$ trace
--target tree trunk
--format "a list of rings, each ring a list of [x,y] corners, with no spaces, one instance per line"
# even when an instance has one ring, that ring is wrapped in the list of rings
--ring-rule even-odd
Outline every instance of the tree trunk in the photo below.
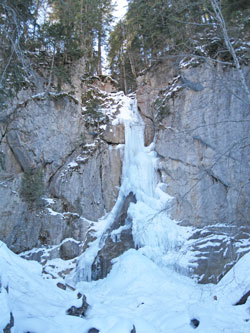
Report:
[[[122,73],[123,81],[124,93],[127,94],[127,87],[126,72],[125,63],[123,53],[123,49],[121,52],[121,59]]]
[[[137,76],[134,62],[134,58],[132,53],[128,51],[128,55],[131,68],[132,73],[135,79],[136,79]]]
[[[102,44],[101,46],[102,42],[102,28],[100,25],[100,28],[98,32],[98,56],[97,73],[98,75],[102,75],[102,49],[101,51]]]

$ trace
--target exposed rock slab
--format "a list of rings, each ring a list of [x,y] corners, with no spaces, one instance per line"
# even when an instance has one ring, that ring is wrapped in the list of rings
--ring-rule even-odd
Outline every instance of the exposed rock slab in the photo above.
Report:
[[[116,144],[124,144],[125,142],[125,135],[124,126],[123,124],[119,124],[115,125],[109,124],[103,134],[103,140],[107,142],[107,143]]]
[[[101,279],[107,276],[110,271],[112,267],[112,260],[119,256],[127,250],[134,247],[134,243],[132,233],[132,222],[127,216],[128,208],[131,202],[136,202],[135,195],[131,192],[125,199],[120,211],[114,222],[109,230],[107,231],[102,240],[103,244],[102,248],[99,251],[92,265],[92,280],[96,280]]]

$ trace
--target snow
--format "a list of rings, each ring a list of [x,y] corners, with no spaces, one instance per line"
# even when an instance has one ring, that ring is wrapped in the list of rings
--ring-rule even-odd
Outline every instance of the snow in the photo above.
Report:
[[[73,161],[69,163],[68,166],[70,168],[78,167],[78,163],[77,163],[74,161]]]
[[[1,308],[0,325],[0,332],[4,329],[10,318],[9,312],[12,311],[15,324],[12,333],[33,332],[39,333],[46,332],[54,333],[87,332],[89,328],[96,327],[102,333],[130,333],[134,325],[137,333],[193,332],[193,328],[190,324],[191,319],[195,318],[200,321],[200,325],[196,328],[197,332],[207,333],[216,332],[244,333],[250,331],[250,313],[250,300],[244,305],[234,306],[241,296],[250,289],[250,254],[246,254],[217,285],[199,285],[189,278],[179,274],[170,269],[160,267],[140,252],[132,249],[117,258],[110,274],[103,280],[88,282],[84,281],[78,282],[76,291],[58,289],[56,285],[59,279],[44,279],[42,275],[42,268],[38,263],[22,259],[12,253],[1,241],[0,246],[0,273],[1,283],[0,304]],[[90,307],[85,318],[74,317],[66,315],[65,311],[72,305],[80,306],[80,301],[76,296],[79,290],[85,294]],[[62,260],[58,262],[59,268],[67,267],[67,262]]]
[[[77,299],[76,292],[62,290],[58,288],[53,280],[44,280],[42,277],[42,266],[36,262],[24,260],[11,252],[4,243],[0,242],[0,273],[1,289],[0,298],[1,310],[0,331],[3,330],[10,318],[9,310],[13,313],[15,326],[12,330],[13,333],[30,332],[42,333],[47,332],[54,333],[65,332],[69,332],[72,327],[80,331],[82,320],[76,317],[66,316],[65,312],[70,306],[74,305],[79,306],[81,301]]]
[[[59,215],[63,217],[63,214],[60,213],[55,211],[51,208],[47,207],[47,209],[50,215],[55,216]]]
[[[2,291],[0,288],[1,293],[0,294],[0,307],[1,311],[0,322],[0,329],[3,329],[8,323],[10,319],[10,310],[8,304],[7,296],[7,292],[6,289],[2,288]]]
[[[158,182],[155,176],[159,161],[154,150],[154,144],[144,147],[144,124],[137,110],[136,100],[118,93],[115,98],[120,107],[120,114],[112,121],[124,124],[125,132],[124,158],[123,162],[122,181],[117,201],[112,211],[104,216],[97,222],[91,222],[94,240],[79,258],[76,269],[64,281],[59,273],[74,268],[74,260],[64,261],[60,259],[48,260],[45,267],[36,262],[27,261],[12,253],[4,243],[0,242],[0,331],[2,331],[9,321],[11,311],[14,317],[14,327],[11,333],[40,332],[58,333],[79,332],[87,333],[91,326],[99,329],[101,333],[130,333],[134,326],[137,333],[184,333],[193,332],[194,328],[191,324],[193,318],[201,321],[195,332],[208,333],[226,332],[244,333],[250,331],[250,298],[244,305],[233,306],[250,288],[250,253],[244,255],[217,285],[199,285],[193,280],[177,271],[186,273],[193,258],[188,251],[188,246],[192,245],[188,239],[192,231],[191,229],[180,225],[169,217],[168,213],[172,199],[166,192],[166,185]],[[115,219],[125,198],[131,192],[135,193],[137,203],[131,203],[128,210],[128,216],[133,222],[132,230],[134,240],[138,250],[130,249],[121,256],[113,260],[113,267],[107,278],[97,281],[91,281],[91,265],[103,242],[103,236]],[[82,318],[66,315],[66,310],[73,305],[80,306],[82,301],[76,298],[79,291],[85,294],[90,305],[86,317]],[[214,241],[225,238],[222,234],[215,239],[211,236],[204,238],[204,242],[195,245],[200,247],[217,245]],[[62,290],[57,287],[58,282],[65,283],[71,286],[73,283],[76,290],[69,288]],[[119,234],[126,226],[112,232],[112,237],[119,238]],[[50,208],[46,207],[51,215],[61,215]],[[54,204],[53,199],[44,198],[48,205]]]
[[[47,202],[48,205],[51,205],[55,203],[55,200],[50,198],[43,197],[43,200]]]

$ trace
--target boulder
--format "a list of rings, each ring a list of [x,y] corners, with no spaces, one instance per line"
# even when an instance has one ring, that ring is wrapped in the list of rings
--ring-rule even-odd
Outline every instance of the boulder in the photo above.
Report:
[[[193,328],[197,328],[199,326],[200,322],[198,319],[194,318],[192,320],[191,318],[190,324]]]
[[[64,260],[69,260],[74,258],[78,256],[79,256],[80,252],[80,248],[78,243],[72,240],[68,240],[64,242],[63,242],[61,246],[60,247],[60,258]]]
[[[98,329],[94,328],[90,328],[88,331],[88,333],[96,333],[100,332]]]

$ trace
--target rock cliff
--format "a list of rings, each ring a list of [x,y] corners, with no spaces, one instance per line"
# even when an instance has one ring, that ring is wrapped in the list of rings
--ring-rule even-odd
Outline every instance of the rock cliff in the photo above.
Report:
[[[233,264],[241,255],[249,250],[250,186],[249,182],[250,142],[249,131],[250,127],[249,108],[246,97],[240,85],[237,71],[232,68],[206,63],[194,66],[190,63],[184,61],[178,69],[172,60],[155,66],[145,75],[138,79],[139,88],[137,93],[138,105],[147,125],[145,133],[147,143],[155,141],[155,149],[159,157],[159,166],[158,171],[160,180],[167,184],[167,193],[174,197],[174,202],[172,208],[172,217],[183,225],[188,225],[194,228],[193,236],[189,240],[188,251],[192,252],[194,256],[190,263],[193,273],[198,275],[200,282],[216,282]],[[245,68],[245,76],[249,78],[249,68]]]
[[[110,94],[89,83],[85,81],[70,91],[66,89],[63,93],[22,91],[5,112],[1,114],[0,195],[0,238],[16,253],[29,250],[35,247],[58,245],[66,238],[72,238],[78,241],[85,241],[90,219],[94,221],[112,209],[116,200],[121,174],[121,156],[124,140],[124,132],[121,125],[112,126],[112,121],[119,112],[118,102],[119,94]]]
[[[124,128],[117,119],[121,105],[120,93],[114,93],[115,86],[110,80],[94,78],[97,82],[80,79],[79,72],[73,90],[67,89],[60,93],[53,91],[21,91],[0,117],[0,238],[16,253],[27,251],[23,256],[41,261],[54,257],[72,259],[85,250],[93,237],[88,231],[92,223],[111,210],[116,201],[121,180],[124,138]],[[145,140],[146,146],[154,142],[154,148],[158,155],[158,182],[165,183],[167,193],[173,197],[171,212],[172,218],[184,226],[191,226],[194,232],[180,252],[189,262],[190,273],[201,282],[217,282],[241,255],[250,250],[249,206],[250,188],[249,184],[250,128],[249,108],[239,83],[237,71],[233,68],[207,63],[193,65],[187,62],[177,67],[174,61],[165,61],[154,66],[137,80],[138,85],[137,96],[139,110],[145,122]],[[92,275],[95,279],[105,276],[111,269],[111,260],[130,247],[134,247],[131,231],[132,220],[124,239],[129,245],[124,247],[120,238],[118,244],[110,237],[111,229],[106,233],[106,240],[93,265],[96,271]],[[123,226],[126,220],[117,221],[112,228]],[[245,68],[245,75],[249,78],[249,68]],[[49,248],[46,253],[40,247]],[[125,202],[125,216],[128,208]],[[35,247],[39,250],[29,252]],[[105,272],[100,268],[105,265]]]

